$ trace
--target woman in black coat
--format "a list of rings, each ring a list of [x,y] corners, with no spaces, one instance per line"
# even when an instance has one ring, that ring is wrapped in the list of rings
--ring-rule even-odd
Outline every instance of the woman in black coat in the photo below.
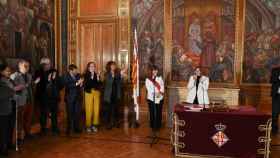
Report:
[[[111,61],[107,63],[106,67],[106,71],[104,83],[104,100],[105,108],[104,106],[105,118],[105,122],[108,130],[114,127],[119,127],[119,123],[118,119],[119,115],[118,116],[119,104],[121,99],[122,93],[122,85],[123,79],[125,75],[124,70],[120,71],[117,67],[117,64],[113,61]]]

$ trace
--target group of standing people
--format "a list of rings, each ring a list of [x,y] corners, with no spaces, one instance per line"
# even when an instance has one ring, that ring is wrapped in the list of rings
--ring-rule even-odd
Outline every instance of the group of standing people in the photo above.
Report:
[[[100,118],[101,102],[104,102],[103,111],[104,109],[104,122],[107,129],[119,126],[118,116],[119,106],[122,94],[122,81],[126,75],[124,71],[119,70],[116,63],[112,61],[107,63],[106,71],[103,78],[100,71],[97,70],[97,65],[93,62],[89,62],[84,73],[83,74],[79,73],[78,67],[73,64],[69,65],[68,68],[67,73],[61,76],[58,73],[55,69],[51,69],[51,65],[50,60],[48,58],[41,60],[41,69],[35,73],[35,79],[38,103],[40,106],[41,112],[40,117],[41,133],[46,133],[47,130],[46,125],[48,114],[49,112],[51,115],[51,119],[52,131],[55,135],[60,133],[57,123],[58,104],[60,100],[60,92],[64,87],[65,91],[64,99],[66,107],[67,121],[66,134],[69,135],[72,133],[79,133],[83,130],[80,128],[82,103],[85,102],[85,117],[86,131],[90,133],[93,132],[97,132],[100,124]],[[101,97],[101,96],[103,96],[103,101]]]
[[[25,139],[34,137],[31,133],[32,120],[38,116],[40,124],[40,134],[45,135],[48,131],[48,120],[50,117],[51,127],[51,132],[55,135],[60,135],[60,129],[58,123],[59,104],[61,100],[61,92],[64,88],[64,99],[67,118],[66,135],[70,135],[73,133],[81,133],[82,129],[80,125],[81,121],[82,105],[84,102],[85,114],[85,128],[87,133],[97,132],[100,126],[101,119],[100,114],[104,119],[104,126],[108,129],[117,128],[120,126],[119,115],[119,107],[123,94],[123,80],[127,77],[126,70],[120,70],[114,61],[107,62],[106,71],[103,75],[97,68],[96,62],[89,62],[84,73],[79,73],[78,67],[73,64],[69,65],[65,74],[60,75],[58,71],[53,68],[49,58],[42,58],[40,62],[40,68],[33,74],[30,73],[30,63],[25,60],[19,60],[16,71],[12,71],[11,67],[7,64],[3,63],[0,64],[0,122],[1,126],[0,133],[0,151],[1,155],[7,155],[9,149],[15,149],[17,145],[22,145]],[[151,70],[151,74],[146,78],[145,85],[147,92],[147,101],[149,106],[150,116],[150,126],[155,137],[161,127],[162,117],[162,112],[164,93],[164,83],[163,79],[158,73],[159,69],[154,65]],[[40,115],[33,115],[36,109]],[[16,135],[16,141],[14,141],[14,135]]]
[[[33,98],[32,93],[32,76],[28,73],[29,69],[29,63],[24,60],[20,60],[18,64],[18,70],[14,73],[12,73],[11,69],[8,65],[4,63],[0,64],[0,100],[1,104],[0,109],[0,122],[1,126],[0,131],[0,155],[7,155],[9,149],[17,149],[13,142],[13,136],[15,124],[17,124],[16,129],[17,127],[16,138],[19,144],[23,143],[23,137],[30,137],[30,132],[32,120],[32,102]]]
[[[0,133],[0,151],[1,155],[7,155],[9,149],[15,149],[17,145],[22,144],[25,138],[34,137],[31,134],[31,127],[35,109],[39,110],[40,134],[45,135],[48,131],[47,124],[49,117],[51,120],[51,132],[56,135],[60,134],[58,123],[59,104],[61,100],[61,91],[64,87],[65,92],[64,100],[66,105],[67,121],[66,134],[69,135],[72,133],[79,133],[83,130],[80,128],[82,104],[84,100],[85,105],[86,127],[86,132],[97,132],[100,124],[100,113],[102,100],[101,96],[103,96],[105,125],[108,130],[114,127],[119,127],[118,112],[122,94],[122,84],[123,80],[126,75],[124,71],[119,70],[116,63],[112,61],[108,62],[104,79],[98,71],[95,62],[88,63],[84,74],[80,74],[76,65],[72,64],[68,66],[67,71],[64,75],[60,75],[58,71],[52,67],[51,62],[49,58],[42,58],[40,62],[40,68],[32,75],[29,70],[31,64],[25,60],[20,60],[17,65],[17,69],[14,73],[10,66],[4,63],[0,63],[0,122],[1,126]],[[16,143],[13,142],[15,130],[16,132]]]

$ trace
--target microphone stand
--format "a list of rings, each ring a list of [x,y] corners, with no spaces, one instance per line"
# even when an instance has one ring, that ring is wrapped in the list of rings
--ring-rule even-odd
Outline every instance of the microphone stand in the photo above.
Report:
[[[17,153],[19,151],[18,142],[18,108],[16,104],[15,106],[15,147],[17,149],[15,149]]]

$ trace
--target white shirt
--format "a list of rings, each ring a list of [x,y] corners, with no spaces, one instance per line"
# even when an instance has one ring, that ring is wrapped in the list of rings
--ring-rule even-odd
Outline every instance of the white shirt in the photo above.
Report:
[[[160,89],[158,91],[158,89],[151,80],[147,78],[145,82],[145,84],[147,91],[147,99],[156,103],[156,104],[161,103],[159,102],[163,99],[164,87],[164,82],[161,76],[157,76],[155,79],[156,82],[160,85]]]
[[[209,84],[209,78],[205,76],[201,76],[200,80],[199,78],[199,84],[197,89],[196,86],[196,79],[195,81],[194,76],[191,76],[188,83],[187,90],[188,95],[187,96],[187,102],[189,103],[193,103],[195,99],[197,93],[198,101],[198,103],[202,105],[203,104],[209,104],[208,90]]]

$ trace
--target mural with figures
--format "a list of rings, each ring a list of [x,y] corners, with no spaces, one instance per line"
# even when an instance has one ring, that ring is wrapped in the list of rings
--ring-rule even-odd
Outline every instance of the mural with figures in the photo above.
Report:
[[[270,79],[271,68],[276,65],[280,63],[280,0],[246,0],[246,23],[245,30],[246,28],[245,40],[243,72],[243,83],[253,83],[251,84],[260,83],[268,83]]]
[[[133,0],[131,5],[132,9],[132,26],[131,30],[134,31],[135,27],[137,29],[139,49],[139,54],[140,58],[139,62],[140,66],[140,79],[143,80],[146,76],[151,65],[155,65],[159,67],[161,74],[163,71],[164,45],[164,16],[163,18],[164,12],[164,0]]]
[[[54,61],[55,57],[54,50],[54,31],[53,27],[54,11],[54,0],[0,0],[0,57],[4,58],[12,62],[20,58],[26,59],[30,61],[33,67],[37,66],[41,57],[46,56],[50,57]]]
[[[200,67],[204,72],[208,74],[212,82],[232,83],[234,79],[235,30],[235,0],[173,0],[173,41],[172,64],[172,81],[183,81],[188,80],[189,76],[192,75],[195,67]]]

